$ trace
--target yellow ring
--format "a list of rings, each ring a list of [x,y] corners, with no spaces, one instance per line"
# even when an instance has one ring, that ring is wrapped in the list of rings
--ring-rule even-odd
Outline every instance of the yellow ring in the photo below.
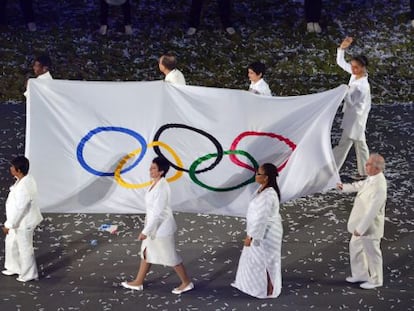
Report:
[[[132,158],[141,152],[141,147],[128,154],[122,158],[116,168],[114,173],[114,177],[117,183],[123,187],[131,189],[137,189],[146,187],[151,185],[151,181],[139,184],[132,184],[125,181],[121,176],[121,171],[123,167],[127,162],[131,158]],[[181,160],[172,148],[168,145],[160,141],[155,141],[147,145],[150,147],[159,146],[164,148],[171,154],[175,161],[178,166],[183,167],[183,164]],[[169,183],[177,180],[183,175],[183,171],[177,171],[174,175],[166,179]]]

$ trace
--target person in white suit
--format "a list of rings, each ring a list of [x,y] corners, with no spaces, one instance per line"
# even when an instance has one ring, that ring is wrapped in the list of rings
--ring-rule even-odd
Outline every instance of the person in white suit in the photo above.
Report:
[[[351,74],[349,85],[349,89],[344,99],[343,112],[343,118],[341,126],[343,130],[342,135],[338,144],[333,150],[334,157],[339,171],[345,161],[351,147],[354,146],[356,155],[358,175],[354,178],[358,180],[366,178],[365,165],[369,155],[369,150],[366,141],[365,133],[368,116],[371,106],[371,94],[367,71],[368,61],[364,55],[360,55],[352,57],[351,62],[347,63],[344,58],[344,50],[349,47],[353,40],[351,37],[346,37],[341,44],[337,51],[337,62],[340,67]]]
[[[248,67],[248,77],[251,83],[249,87],[249,91],[259,95],[270,96],[272,96],[272,94],[268,84],[267,83],[263,78],[263,77],[265,73],[265,66],[263,63],[259,62],[252,62]]]
[[[384,225],[385,209],[387,194],[387,184],[383,171],[385,167],[385,162],[383,157],[378,154],[371,154],[366,163],[366,171],[369,177],[365,180],[348,184],[337,184],[337,189],[343,192],[358,192],[347,224],[348,230],[352,235],[349,246],[350,254],[350,263],[352,275],[345,280],[352,283],[363,282],[360,287],[366,289],[372,289],[383,285],[383,263],[380,242],[384,234]]]
[[[244,240],[244,245],[237,269],[235,280],[232,286],[247,294],[257,298],[275,298],[280,295],[282,286],[281,265],[281,249],[283,230],[282,221],[279,211],[280,191],[276,180],[278,175],[277,167],[270,163],[265,163],[257,169],[256,180],[260,185],[249,204],[246,217],[246,237]]]
[[[186,85],[185,77],[184,76],[181,71],[176,68],[177,64],[177,59],[176,57],[173,53],[169,52],[160,57],[159,62],[159,69],[165,76],[165,80],[163,81],[168,82],[174,84],[182,85]]]
[[[52,80],[53,78],[49,71],[52,64],[51,61],[50,57],[46,54],[41,54],[35,58],[32,68],[34,74],[37,79]],[[26,89],[25,93],[24,91],[24,96],[28,99],[29,93],[30,92]],[[26,88],[27,86],[27,80],[26,82]]]
[[[17,180],[11,188],[6,203],[6,221],[4,224],[3,231],[6,235],[5,244],[5,269],[1,273],[5,275],[18,275],[17,280],[21,282],[25,282],[38,279],[38,272],[34,253],[33,242],[33,234],[36,227],[43,219],[42,215],[36,202],[37,198],[37,187],[34,178],[28,174],[29,168],[29,160],[23,156],[18,156],[12,160],[10,169],[11,175]]]
[[[140,268],[134,281],[120,283],[125,288],[135,290],[142,291],[144,280],[152,264],[156,264],[173,267],[181,281],[180,285],[172,290],[172,294],[180,294],[193,289],[194,285],[188,276],[181,257],[176,253],[174,235],[177,228],[170,205],[170,188],[168,183],[165,178],[170,166],[169,162],[165,158],[155,157],[150,167],[150,175],[152,183],[145,196],[146,215],[144,228],[137,238],[142,241],[140,254],[141,256]]]

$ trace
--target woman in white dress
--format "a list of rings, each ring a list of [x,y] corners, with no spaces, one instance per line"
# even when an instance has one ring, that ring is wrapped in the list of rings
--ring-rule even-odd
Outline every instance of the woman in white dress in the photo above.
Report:
[[[181,258],[176,252],[174,235],[176,230],[176,225],[170,205],[170,188],[168,183],[165,178],[170,166],[168,161],[165,158],[155,157],[150,167],[150,176],[152,180],[152,185],[148,190],[145,197],[146,215],[144,228],[137,238],[142,241],[141,248],[141,260],[138,273],[134,281],[128,282],[122,282],[121,285],[126,288],[139,291],[143,290],[143,286],[144,280],[152,264],[158,264],[173,267],[181,281],[180,285],[171,291],[175,294],[181,294],[194,288],[194,285],[189,278],[187,274]]]
[[[246,219],[247,226],[246,231],[247,235],[244,241],[244,245],[237,270],[235,281],[230,285],[247,294],[259,298],[274,298],[278,297],[281,291],[282,284],[281,267],[281,249],[283,230],[282,221],[279,212],[279,207],[280,193],[277,182],[277,178],[278,174],[276,166],[270,163],[266,163],[258,168],[256,175],[256,182],[260,184],[259,189],[255,192],[253,197],[249,204]]]
[[[250,64],[248,68],[248,77],[251,82],[250,86],[249,87],[249,91],[259,95],[272,96],[271,91],[267,83],[264,81],[263,76],[265,72],[265,66],[263,63],[259,62],[255,62],[251,64]]]

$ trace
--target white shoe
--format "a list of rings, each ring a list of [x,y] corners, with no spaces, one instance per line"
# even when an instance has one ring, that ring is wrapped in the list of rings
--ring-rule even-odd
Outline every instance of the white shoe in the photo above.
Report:
[[[225,29],[228,34],[230,35],[234,35],[236,32],[234,28],[232,27],[228,27]]]
[[[132,26],[130,25],[125,25],[125,34],[128,35],[132,35],[133,33]]]
[[[108,29],[107,25],[101,25],[99,31],[100,34],[102,35],[106,35],[107,33],[107,27]]]
[[[38,281],[38,278],[35,278],[26,280],[21,278],[22,277],[17,277],[16,279],[17,281],[25,283],[25,282],[34,281],[32,280]]]
[[[31,22],[27,24],[28,30],[32,32],[35,32],[37,29],[36,24],[33,22]]]
[[[365,282],[361,284],[360,285],[361,288],[366,289],[373,289],[379,287],[380,287],[383,285],[381,284],[370,283],[368,280],[367,282]]]
[[[307,32],[311,33],[315,31],[313,24],[315,24],[310,22],[308,23],[307,24]]]
[[[321,31],[322,31],[320,26],[319,23],[313,23],[314,31],[317,33],[321,33]]]
[[[125,288],[133,290],[142,291],[143,291],[143,285],[129,285],[128,282],[124,281],[126,282],[122,282],[121,285],[122,286]]]
[[[189,27],[186,32],[187,35],[190,36],[194,35],[197,31],[198,30],[194,27]]]
[[[175,287],[172,291],[172,293],[178,295],[191,290],[194,289],[194,285],[191,281],[187,286],[182,289],[176,288]]]
[[[18,274],[14,272],[9,270],[4,270],[0,272],[3,273],[1,274],[8,276],[9,276],[13,275]]]
[[[351,276],[347,277],[346,276],[346,281],[350,283],[356,283],[363,282],[367,282],[368,280],[363,278],[359,278]]]

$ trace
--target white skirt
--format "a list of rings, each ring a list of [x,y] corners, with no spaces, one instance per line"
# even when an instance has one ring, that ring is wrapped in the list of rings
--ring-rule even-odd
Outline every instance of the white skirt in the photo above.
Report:
[[[174,234],[169,236],[161,237],[157,237],[152,239],[149,237],[142,241],[140,254],[142,259],[145,259],[148,263],[174,267],[182,262],[182,258],[178,254],[175,247],[175,243]],[[145,250],[145,256],[143,255]]]

